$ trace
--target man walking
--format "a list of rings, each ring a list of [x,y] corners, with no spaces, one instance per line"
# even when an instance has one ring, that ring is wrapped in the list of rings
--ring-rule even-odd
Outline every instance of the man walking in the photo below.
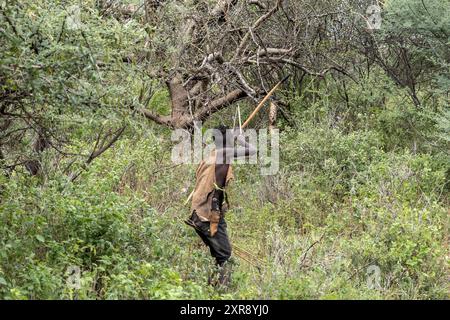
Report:
[[[214,136],[215,149],[211,154],[209,158],[204,160],[200,163],[196,173],[196,183],[192,199],[191,211],[192,213],[186,223],[194,228],[205,244],[209,247],[211,254],[216,260],[216,264],[219,270],[219,276],[218,281],[210,281],[211,284],[228,285],[230,278],[230,266],[228,262],[231,256],[231,246],[227,232],[227,225],[225,221],[224,214],[228,206],[228,198],[226,192],[226,188],[233,177],[231,162],[237,158],[250,156],[256,153],[256,149],[246,141],[239,129],[230,130],[223,126],[214,130]],[[236,138],[239,146],[234,149],[234,141]]]

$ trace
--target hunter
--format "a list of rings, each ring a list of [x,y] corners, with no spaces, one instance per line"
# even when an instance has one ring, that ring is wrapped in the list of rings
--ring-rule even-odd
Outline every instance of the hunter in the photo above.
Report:
[[[224,215],[229,207],[228,198],[225,190],[233,176],[231,162],[236,159],[253,155],[256,153],[255,147],[245,141],[244,137],[240,132],[239,128],[231,130],[224,126],[220,126],[214,130],[213,139],[214,139],[215,149],[208,158],[201,162],[196,172],[196,183],[192,198],[191,210],[192,214],[186,223],[194,228],[205,244],[209,247],[211,255],[215,258],[218,271],[218,280],[209,279],[209,283],[215,285],[228,285],[230,280],[231,266],[229,262],[231,255],[231,246],[227,232],[227,225],[225,221]],[[235,149],[234,142],[236,138],[238,145]]]

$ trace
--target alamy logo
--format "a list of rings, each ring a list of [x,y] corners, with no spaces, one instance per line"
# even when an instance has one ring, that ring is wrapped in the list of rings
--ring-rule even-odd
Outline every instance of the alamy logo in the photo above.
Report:
[[[377,290],[381,289],[381,270],[379,266],[375,265],[370,265],[367,269],[366,276],[367,274],[367,284],[368,288],[373,290]]]
[[[68,30],[77,30],[81,28],[82,28],[81,17],[81,11],[79,6],[78,5],[74,5],[67,8],[67,13],[66,20],[65,22]]]
[[[370,5],[367,9],[366,11],[367,17],[366,16],[368,27],[369,29],[373,30],[377,30],[381,28],[382,21],[381,12],[381,7],[377,5]]]
[[[69,266],[67,269],[66,274],[67,278],[66,281],[66,285],[71,289],[80,289],[81,287],[81,270],[79,266]]]
[[[239,164],[250,164],[255,165],[259,163],[261,175],[274,175],[278,173],[279,169],[279,129],[272,129],[269,134],[267,129],[258,130],[252,129],[248,129],[237,132],[240,129],[227,129],[225,135],[220,131],[216,129],[210,129],[203,131],[201,122],[195,122],[193,137],[188,131],[181,129],[173,130],[171,138],[172,142],[179,142],[173,147],[171,156],[172,162],[176,164],[198,164],[203,160],[207,161],[214,150],[217,150],[216,145],[222,145],[222,139],[225,139],[223,146],[224,153],[217,153],[216,163],[226,163],[229,159],[233,159],[233,162]],[[245,148],[251,150],[250,154],[243,156]],[[245,141],[245,146],[241,145],[242,141]]]

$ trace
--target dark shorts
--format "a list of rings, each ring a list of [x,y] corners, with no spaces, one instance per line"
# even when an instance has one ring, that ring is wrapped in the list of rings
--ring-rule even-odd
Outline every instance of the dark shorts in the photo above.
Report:
[[[190,218],[191,222],[195,225],[195,229],[197,233],[201,238],[205,244],[209,247],[211,254],[216,260],[217,264],[221,266],[231,257],[231,244],[230,244],[227,232],[227,225],[224,218],[221,217],[218,225],[218,229],[215,235],[211,238],[210,231],[210,223],[201,221],[195,212],[193,212]]]

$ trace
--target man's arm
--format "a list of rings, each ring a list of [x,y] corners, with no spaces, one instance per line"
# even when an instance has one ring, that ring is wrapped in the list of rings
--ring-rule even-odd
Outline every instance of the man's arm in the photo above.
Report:
[[[257,149],[251,144],[246,142],[245,137],[239,133],[239,129],[235,128],[233,131],[229,141],[233,142],[225,147],[226,148],[216,149],[217,153],[216,164],[230,164],[232,161],[234,159],[251,156],[257,153]],[[238,146],[234,147],[234,139],[237,138],[237,145]]]

